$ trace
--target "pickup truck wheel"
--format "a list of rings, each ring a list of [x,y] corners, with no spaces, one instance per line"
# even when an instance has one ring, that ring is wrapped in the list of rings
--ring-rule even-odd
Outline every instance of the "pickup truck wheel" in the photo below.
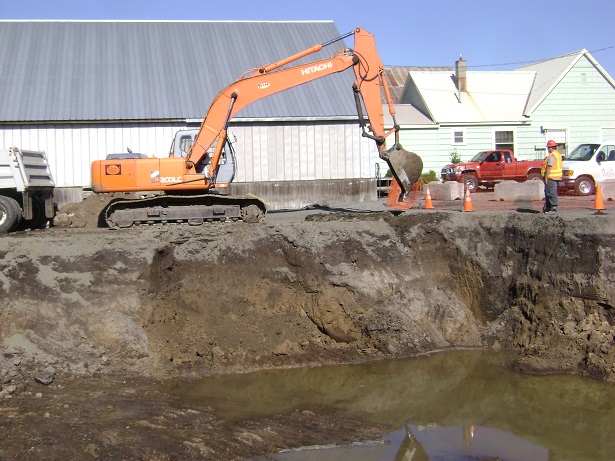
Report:
[[[526,180],[528,181],[535,180],[542,180],[542,177],[540,173],[529,173]]]
[[[574,186],[574,192],[578,195],[585,196],[594,194],[595,187],[594,182],[592,178],[587,176],[581,176],[575,181]]]
[[[473,174],[466,174],[465,177],[465,185],[470,192],[474,192],[478,189],[479,183],[477,175],[472,173]]]
[[[21,219],[21,209],[17,201],[10,197],[0,196],[0,233],[7,233],[15,229],[19,226]]]

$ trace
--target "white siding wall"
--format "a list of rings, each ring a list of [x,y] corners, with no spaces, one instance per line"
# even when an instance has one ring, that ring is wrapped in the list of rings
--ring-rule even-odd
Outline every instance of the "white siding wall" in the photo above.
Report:
[[[235,182],[308,180],[321,179],[368,178],[374,177],[375,164],[379,160],[375,143],[369,139],[361,137],[359,127],[355,122],[341,123],[314,122],[310,123],[284,123],[270,124],[242,123],[233,125],[228,129],[232,140],[236,135],[237,141],[234,145],[239,166]],[[82,125],[38,125],[0,126],[0,149],[14,146],[34,150],[42,150],[47,153],[57,187],[90,187],[90,166],[92,161],[102,159],[109,153],[125,152],[129,147],[132,151],[158,157],[167,157],[171,142],[176,131],[187,126],[161,123],[144,124]]]
[[[231,139],[237,138],[235,148],[239,165],[236,182],[307,180],[355,178],[374,178],[375,164],[379,159],[375,142],[361,136],[359,127],[355,122],[341,123],[311,122],[309,123],[279,123],[274,125],[259,123],[240,123],[230,126],[229,131]]]
[[[160,124],[147,126],[129,125],[58,125],[54,126],[40,125],[26,125],[14,127],[0,127],[0,149],[15,146],[25,149],[46,151],[57,187],[89,187],[91,183],[91,175],[90,166],[92,161],[102,159],[109,153],[126,152],[128,147],[133,151],[162,157],[167,156],[173,135],[182,126],[172,126]]]
[[[423,128],[402,128],[400,131],[400,143],[405,150],[413,152],[420,156],[423,161],[423,173],[427,173],[432,170],[438,173],[443,165],[448,162],[443,163],[445,159],[444,153],[447,151],[440,146],[439,131],[437,127]],[[390,147],[394,141],[391,137],[386,146]],[[387,167],[383,167],[385,172]]]

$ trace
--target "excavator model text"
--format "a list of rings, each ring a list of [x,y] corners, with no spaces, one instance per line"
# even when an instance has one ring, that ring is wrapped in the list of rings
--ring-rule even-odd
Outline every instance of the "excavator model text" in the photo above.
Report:
[[[280,61],[247,71],[236,81],[221,91],[213,101],[186,156],[177,156],[171,152],[169,158],[150,158],[140,154],[123,154],[92,163],[92,188],[96,193],[157,191],[165,194],[146,198],[131,200],[119,199],[111,202],[104,213],[107,224],[112,227],[129,227],[135,223],[184,222],[196,224],[209,220],[240,219],[250,222],[260,221],[265,213],[265,203],[253,197],[234,197],[221,194],[229,185],[234,175],[222,174],[227,160],[235,158],[227,134],[230,120],[242,109],[253,102],[285,90],[352,68],[356,76],[353,88],[362,135],[375,141],[381,158],[387,162],[394,177],[402,188],[401,201],[420,176],[423,165],[419,156],[403,149],[399,142],[399,129],[384,72],[384,67],[378,55],[373,35],[358,27],[354,31],[322,44],[316,45]],[[341,49],[330,58],[291,67],[282,68],[350,35],[354,36],[354,49]],[[382,97],[383,91],[393,120],[393,128],[385,133]],[[394,142],[387,150],[386,139],[394,134]]]

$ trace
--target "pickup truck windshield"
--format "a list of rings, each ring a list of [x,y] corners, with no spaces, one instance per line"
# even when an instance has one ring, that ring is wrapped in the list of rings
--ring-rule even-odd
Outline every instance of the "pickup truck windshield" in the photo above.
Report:
[[[483,160],[488,153],[489,152],[484,151],[476,154],[470,161],[471,162],[479,162]]]
[[[583,161],[589,161],[592,157],[600,145],[598,144],[581,144],[574,149],[570,154],[571,155],[566,156],[566,160]]]

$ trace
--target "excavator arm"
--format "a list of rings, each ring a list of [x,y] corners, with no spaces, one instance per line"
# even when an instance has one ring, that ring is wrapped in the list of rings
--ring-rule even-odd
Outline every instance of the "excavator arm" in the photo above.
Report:
[[[353,86],[359,120],[364,136],[371,138],[376,142],[380,157],[388,163],[391,171],[403,191],[398,200],[403,201],[405,195],[420,176],[423,166],[419,156],[411,152],[405,151],[399,142],[399,129],[395,117],[395,109],[390,97],[389,91],[384,74],[384,67],[378,55],[373,35],[357,27],[354,31],[322,44],[316,45],[281,61],[248,71],[238,80],[221,91],[212,103],[186,160],[187,169],[192,170],[210,155],[206,173],[210,181],[214,183],[217,169],[227,136],[229,121],[242,109],[253,102],[280,92],[348,69],[352,67],[355,73],[355,82]],[[286,65],[319,51],[324,47],[341,40],[352,35],[354,36],[354,49],[343,49],[330,58],[282,69]],[[393,121],[393,128],[385,133],[381,91],[384,92]],[[391,134],[395,134],[395,143],[387,150],[386,140]]]

